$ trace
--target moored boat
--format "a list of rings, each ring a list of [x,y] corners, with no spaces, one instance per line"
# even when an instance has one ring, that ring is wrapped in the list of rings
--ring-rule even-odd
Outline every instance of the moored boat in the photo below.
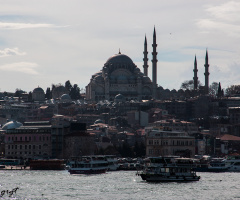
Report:
[[[65,168],[64,160],[58,159],[41,159],[37,160],[31,160],[29,164],[31,170],[64,170]]]
[[[69,170],[70,174],[96,174],[105,173],[108,169],[108,163],[105,158],[104,158],[100,156],[82,156],[84,157],[76,158],[72,159],[69,163]]]

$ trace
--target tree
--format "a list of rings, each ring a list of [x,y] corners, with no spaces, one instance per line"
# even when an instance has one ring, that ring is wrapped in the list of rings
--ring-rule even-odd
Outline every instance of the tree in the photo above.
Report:
[[[194,81],[192,80],[187,80],[185,81],[181,84],[181,85],[180,89],[187,90],[193,90],[194,88]],[[198,79],[198,89],[199,87],[200,86],[202,85],[200,81]]]
[[[209,95],[216,97],[218,90],[219,84],[217,82],[213,82],[209,87]]]
[[[49,87],[48,87],[46,91],[45,97],[47,98],[45,99],[51,99],[52,97],[52,93]]]
[[[73,84],[75,85],[71,88],[71,90],[69,94],[71,98],[77,100],[75,99],[80,99],[81,97],[80,93],[80,89],[77,84]]]
[[[72,88],[72,86],[69,80],[65,82],[65,87],[67,90],[69,94]]]
[[[23,93],[27,93],[19,88],[17,88],[15,92],[14,97],[21,97]]]
[[[227,96],[235,95],[236,94],[240,94],[240,85],[232,85],[228,87],[225,92]]]

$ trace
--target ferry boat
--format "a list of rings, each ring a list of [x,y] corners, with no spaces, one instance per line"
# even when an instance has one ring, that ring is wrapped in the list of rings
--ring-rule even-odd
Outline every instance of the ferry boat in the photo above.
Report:
[[[108,169],[108,162],[104,157],[100,156],[83,156],[79,158],[74,158],[70,161],[69,162],[69,167],[68,172],[69,170],[70,174],[96,174],[105,173]]]
[[[187,167],[171,166],[162,167],[158,166],[160,167],[147,168],[137,175],[140,175],[142,179],[142,180],[146,180],[148,182],[171,182],[190,181],[198,181],[200,180],[200,176],[197,176],[195,171],[192,169]]]
[[[119,169],[119,166],[118,161],[115,155],[104,155],[104,158],[105,156],[107,163],[108,161],[108,170],[111,171],[115,171]]]
[[[228,156],[226,160],[225,161],[226,166],[228,167],[228,171],[231,172],[240,172],[240,155],[231,155],[233,156]]]
[[[229,170],[229,166],[227,164],[225,159],[221,158],[212,158],[209,163],[209,165],[206,171],[209,172],[225,172]]]
[[[194,159],[188,158],[182,158],[171,156],[173,157],[155,157],[149,158],[150,162],[151,163],[147,163],[146,167],[143,171],[139,173],[137,171],[137,175],[141,176],[142,180],[145,180],[149,182],[168,182],[172,181],[176,182],[183,181],[199,181],[201,177],[196,175]]]

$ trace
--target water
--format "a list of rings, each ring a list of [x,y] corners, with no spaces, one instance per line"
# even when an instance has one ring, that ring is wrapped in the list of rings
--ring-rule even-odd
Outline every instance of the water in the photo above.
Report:
[[[136,171],[121,171],[109,172],[105,174],[93,175],[71,175],[66,171],[42,171],[20,170],[0,170],[0,192],[6,190],[11,190],[18,187],[19,188],[11,198],[5,193],[1,199],[42,199],[67,200],[71,199],[92,200],[134,200],[147,199],[151,200],[168,199],[214,199],[218,200],[233,199],[240,199],[240,173],[196,173],[201,176],[200,181],[183,183],[170,182],[168,183],[148,183],[142,180],[140,176],[136,176]]]

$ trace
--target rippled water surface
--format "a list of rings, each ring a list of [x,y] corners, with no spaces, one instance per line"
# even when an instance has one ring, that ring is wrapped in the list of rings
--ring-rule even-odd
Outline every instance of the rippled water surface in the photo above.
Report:
[[[172,182],[166,183],[148,183],[141,180],[141,177],[135,175],[136,171],[123,171],[109,172],[105,174],[95,175],[71,175],[66,171],[39,171],[21,170],[17,171],[5,170],[0,170],[0,192],[8,190],[10,191],[15,188],[19,188],[13,196],[9,198],[6,192],[1,199],[57,199],[61,200],[74,199],[79,199],[110,200],[114,199],[118,200],[161,199],[214,199],[218,200],[224,199],[240,199],[240,173],[196,173],[201,176],[200,181],[183,183],[176,183]]]

